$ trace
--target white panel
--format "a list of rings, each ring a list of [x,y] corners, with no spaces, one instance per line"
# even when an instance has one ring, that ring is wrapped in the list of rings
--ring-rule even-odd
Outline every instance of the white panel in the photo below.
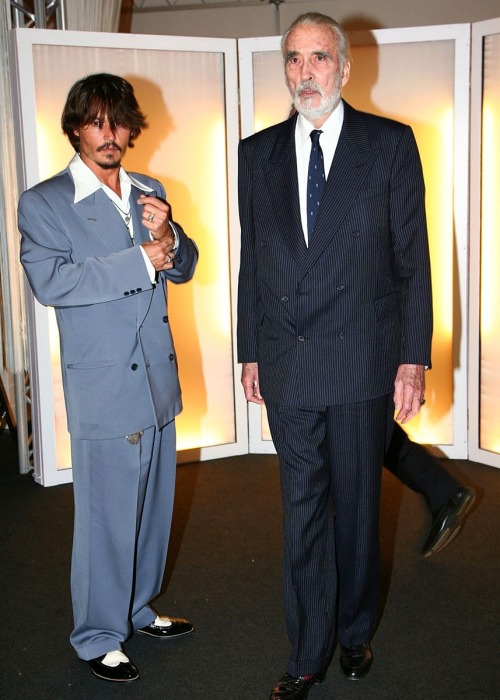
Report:
[[[350,35],[354,59],[349,83],[344,93],[353,106],[394,118],[412,125],[420,148],[427,186],[427,198],[436,319],[433,349],[434,372],[428,374],[427,403],[420,416],[405,427],[416,440],[436,445],[446,455],[459,458],[467,457],[467,388],[466,359],[467,297],[468,147],[469,90],[468,86],[470,25],[445,26],[354,32]],[[285,85],[279,36],[262,39],[240,39],[239,46],[242,128],[244,136],[287,118],[290,107],[290,96]],[[267,423],[260,411],[250,410],[250,451],[268,451],[270,438]]]
[[[500,268],[500,169],[499,165],[500,139],[500,19],[479,23],[473,26],[471,89],[471,192],[470,253],[470,315],[469,338],[470,369],[469,384],[470,405],[469,426],[469,455],[471,459],[500,468],[500,278],[498,272]]]
[[[236,41],[179,37],[152,37],[83,32],[61,32],[29,29],[14,32],[22,123],[21,129],[26,175],[19,189],[30,186],[64,168],[73,152],[60,128],[60,117],[69,87],[83,75],[99,71],[119,74],[131,81],[150,126],[127,153],[124,164],[127,169],[150,174],[164,182],[174,216],[199,245],[200,261],[193,281],[185,285],[171,285],[169,311],[179,361],[184,409],[177,421],[178,449],[187,453],[179,458],[206,459],[248,451],[245,401],[234,385],[232,263],[229,235],[230,227],[237,226],[236,203],[236,154],[238,137]],[[31,379],[38,405],[34,427],[36,479],[47,485],[71,479],[69,446],[62,395],[57,336],[52,313],[33,300],[30,333],[32,357]]]

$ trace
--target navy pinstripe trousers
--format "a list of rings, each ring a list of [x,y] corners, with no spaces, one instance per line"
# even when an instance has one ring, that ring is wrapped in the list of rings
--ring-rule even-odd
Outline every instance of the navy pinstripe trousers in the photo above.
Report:
[[[291,646],[288,670],[294,677],[319,672],[330,663],[336,637],[342,646],[351,647],[369,641],[377,618],[379,593],[379,513],[381,473],[388,436],[392,426],[393,406],[391,395],[365,402],[308,409],[290,408],[266,402],[269,424],[279,459],[284,518],[284,596],[287,630]]]

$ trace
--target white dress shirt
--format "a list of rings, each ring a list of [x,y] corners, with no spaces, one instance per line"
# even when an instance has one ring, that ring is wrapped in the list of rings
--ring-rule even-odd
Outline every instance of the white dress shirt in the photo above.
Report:
[[[78,202],[99,190],[103,190],[113,203],[128,229],[133,244],[134,242],[133,222],[130,213],[130,204],[129,200],[132,184],[147,194],[153,193],[152,189],[131,176],[120,166],[119,175],[122,197],[120,198],[113,190],[103,183],[99,179],[82,160],[76,152],[69,164],[69,168],[73,178],[75,187],[74,203]],[[156,283],[156,272],[146,252],[141,246],[141,251],[152,284]],[[174,252],[178,244],[178,235],[175,227],[170,225],[175,237]]]
[[[295,135],[295,141],[298,177],[299,200],[302,226],[306,243],[308,244],[307,209],[307,186],[309,162],[312,143],[311,142],[310,134],[315,128],[306,118],[299,114],[296,124]],[[320,144],[323,154],[325,173],[326,180],[330,170],[342,127],[345,109],[341,100],[336,108],[321,127]]]

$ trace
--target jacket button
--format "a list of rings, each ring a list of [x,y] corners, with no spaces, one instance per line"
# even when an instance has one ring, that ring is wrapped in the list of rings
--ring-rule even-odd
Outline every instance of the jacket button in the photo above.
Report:
[[[131,366],[132,371],[136,371],[138,369],[138,365],[135,363],[134,362]]]
[[[261,241],[260,246],[260,247],[265,248],[267,246],[267,242],[266,241]]]
[[[342,332],[340,332],[337,337],[341,340],[344,340],[345,338],[345,334]]]
[[[298,341],[300,342],[304,342],[305,339],[304,336],[300,335],[299,337],[298,335]]]
[[[139,293],[142,292],[142,288],[137,288],[137,290],[135,290]]]
[[[169,354],[169,360],[172,361],[174,360],[174,354],[170,353],[172,354]]]
[[[129,294],[128,290],[127,292],[126,290],[124,293],[125,296],[128,296]]]
[[[289,297],[285,295],[286,296],[282,296],[281,301],[283,302],[287,302],[289,301]]]
[[[164,316],[163,318],[163,322],[166,323],[168,323],[168,316]]]
[[[353,230],[353,234],[352,232],[353,237],[360,237],[360,231],[356,231],[358,230],[354,231]]]
[[[343,291],[345,289],[345,285],[341,284],[339,284],[339,286],[338,284],[336,288],[337,290],[338,291]]]

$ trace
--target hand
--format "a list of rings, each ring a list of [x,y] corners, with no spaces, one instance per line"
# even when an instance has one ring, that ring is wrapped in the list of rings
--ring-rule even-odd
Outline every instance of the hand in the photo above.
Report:
[[[246,399],[250,402],[262,405],[264,404],[264,400],[260,394],[258,374],[258,363],[243,363],[242,368],[241,382],[243,386]]]
[[[142,217],[142,223],[150,232],[152,237],[157,240],[161,240],[172,233],[168,223],[170,215],[170,205],[157,197],[141,194],[138,203],[143,206]]]
[[[416,415],[425,401],[424,397],[425,385],[425,374],[423,365],[407,364],[401,364],[398,369],[395,381],[394,402],[397,413],[395,418],[403,424],[407,422]]]
[[[152,264],[157,272],[172,269],[174,266],[174,259],[175,255],[172,251],[174,244],[173,236],[172,236],[161,239],[142,243],[141,245],[148,256]]]

